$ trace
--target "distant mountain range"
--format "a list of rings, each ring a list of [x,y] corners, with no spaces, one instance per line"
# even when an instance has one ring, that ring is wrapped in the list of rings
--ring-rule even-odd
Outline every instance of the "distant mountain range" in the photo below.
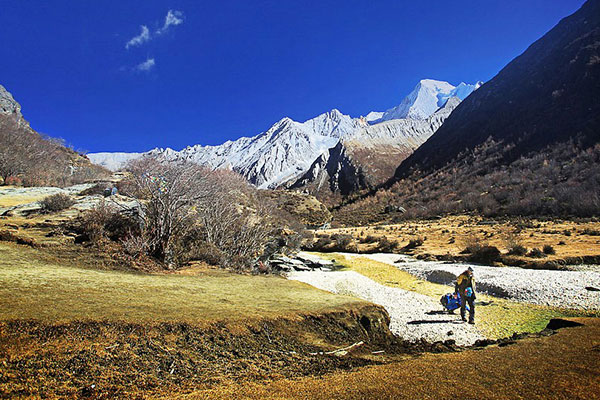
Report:
[[[344,194],[379,183],[389,178],[399,163],[435,132],[456,105],[482,84],[462,84],[455,87],[447,82],[426,79],[419,82],[413,91],[398,106],[384,112],[371,112],[364,117],[353,118],[335,109],[303,122],[298,122],[286,117],[274,124],[269,130],[252,137],[244,137],[215,146],[193,145],[179,151],[157,148],[145,153],[93,153],[87,154],[91,161],[112,170],[120,169],[130,160],[150,154],[169,160],[186,160],[216,168],[232,168],[260,188],[293,187],[319,192],[324,190]],[[344,156],[346,161],[332,167],[333,160]],[[322,168],[323,163],[330,163],[329,168]]]

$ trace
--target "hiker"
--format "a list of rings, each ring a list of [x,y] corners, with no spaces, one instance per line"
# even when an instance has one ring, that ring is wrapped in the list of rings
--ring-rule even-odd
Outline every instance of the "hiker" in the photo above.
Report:
[[[474,302],[476,298],[475,291],[475,279],[473,275],[473,269],[470,267],[459,276],[458,275],[456,288],[459,295],[461,299],[461,317],[462,321],[466,321],[465,314],[465,309],[468,302],[469,308],[469,323],[474,324],[475,307]]]

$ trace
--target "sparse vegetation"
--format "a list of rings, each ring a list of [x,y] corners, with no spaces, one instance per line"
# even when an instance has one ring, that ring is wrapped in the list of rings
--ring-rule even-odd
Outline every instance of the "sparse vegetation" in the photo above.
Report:
[[[81,217],[76,230],[82,234],[81,240],[90,240],[98,245],[108,239],[121,245],[126,253],[135,259],[145,256],[150,257],[169,269],[178,268],[193,260],[203,260],[223,267],[247,270],[253,268],[259,259],[268,257],[274,252],[299,246],[301,227],[290,215],[278,209],[242,178],[233,172],[221,170],[215,171],[188,162],[164,163],[152,158],[146,158],[129,163],[130,176],[119,184],[121,192],[139,199],[138,209],[123,210],[104,202]]]
[[[528,257],[535,258],[541,258],[546,257],[546,255],[543,251],[538,248],[532,248],[527,255]]]
[[[0,119],[0,181],[5,185],[46,186],[66,186],[108,175],[108,171],[99,166],[91,164],[86,157],[65,146],[63,142],[57,139],[43,136],[34,131],[25,123],[8,116],[2,115]]]
[[[415,237],[417,238],[412,238],[410,239],[408,244],[403,247],[403,250],[411,250],[423,245],[423,244],[425,241],[423,237]]]
[[[464,153],[444,167],[426,175],[414,170],[409,177],[377,191],[375,195],[350,199],[334,213],[334,220],[347,225],[361,225],[394,219],[394,222],[452,214],[473,213],[487,217],[515,216],[592,217],[600,214],[600,144],[587,148],[582,148],[574,141],[556,144],[540,152],[524,156],[507,165],[503,164],[503,157],[510,154],[516,145],[489,140],[472,151]],[[384,211],[387,204],[400,204],[407,212],[390,214]]]

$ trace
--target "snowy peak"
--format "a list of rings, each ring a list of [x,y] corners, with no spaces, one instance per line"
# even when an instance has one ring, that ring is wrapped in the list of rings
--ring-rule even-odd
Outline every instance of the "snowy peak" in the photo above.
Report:
[[[169,149],[155,149],[145,153],[169,160],[184,160],[215,168],[230,168],[241,174],[251,183],[261,188],[273,188],[294,180],[305,174],[319,157],[341,143],[356,147],[374,149],[369,157],[374,159],[378,158],[377,152],[384,147],[400,148],[404,152],[413,150],[434,132],[459,102],[478,86],[462,83],[456,87],[446,82],[426,79],[421,81],[399,106],[386,112],[371,112],[366,117],[354,118],[334,109],[302,122],[295,121],[288,117],[283,118],[275,123],[267,130],[255,136],[244,137],[215,146],[191,145],[180,151]],[[114,170],[122,167],[124,163],[143,154],[122,154],[97,153],[88,155],[95,162]],[[397,167],[396,152],[388,157]]]
[[[384,121],[394,119],[402,119],[404,118],[422,120],[430,116],[446,103],[449,98],[453,97],[457,97],[462,100],[479,87],[482,83],[470,84],[462,83],[456,87],[447,82],[429,79],[425,79],[420,81],[409,95],[404,98],[400,105],[386,111],[382,116],[380,121]]]

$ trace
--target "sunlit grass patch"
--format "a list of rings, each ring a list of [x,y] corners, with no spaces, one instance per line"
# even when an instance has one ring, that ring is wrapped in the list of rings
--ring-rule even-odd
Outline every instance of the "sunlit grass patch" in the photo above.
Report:
[[[476,318],[478,327],[488,338],[497,339],[510,336],[514,333],[535,332],[542,330],[551,318],[577,316],[598,316],[591,312],[577,311],[517,302],[478,293],[476,304]],[[453,291],[452,287],[422,280],[410,274],[391,265],[362,257],[347,257],[338,253],[313,253],[325,259],[335,259],[339,267],[351,270],[361,274],[381,284],[406,290],[429,296],[435,299],[440,299],[442,295]],[[440,303],[440,310],[444,309]]]
[[[279,316],[315,312],[360,302],[356,299],[332,294],[313,288],[308,285],[274,276],[249,276],[214,270],[191,276],[172,274],[146,274],[116,271],[105,271],[67,266],[33,257],[34,250],[11,244],[0,243],[0,320],[31,319],[53,322],[63,322],[75,320],[144,321],[174,321],[197,322],[220,320],[238,320]]]

